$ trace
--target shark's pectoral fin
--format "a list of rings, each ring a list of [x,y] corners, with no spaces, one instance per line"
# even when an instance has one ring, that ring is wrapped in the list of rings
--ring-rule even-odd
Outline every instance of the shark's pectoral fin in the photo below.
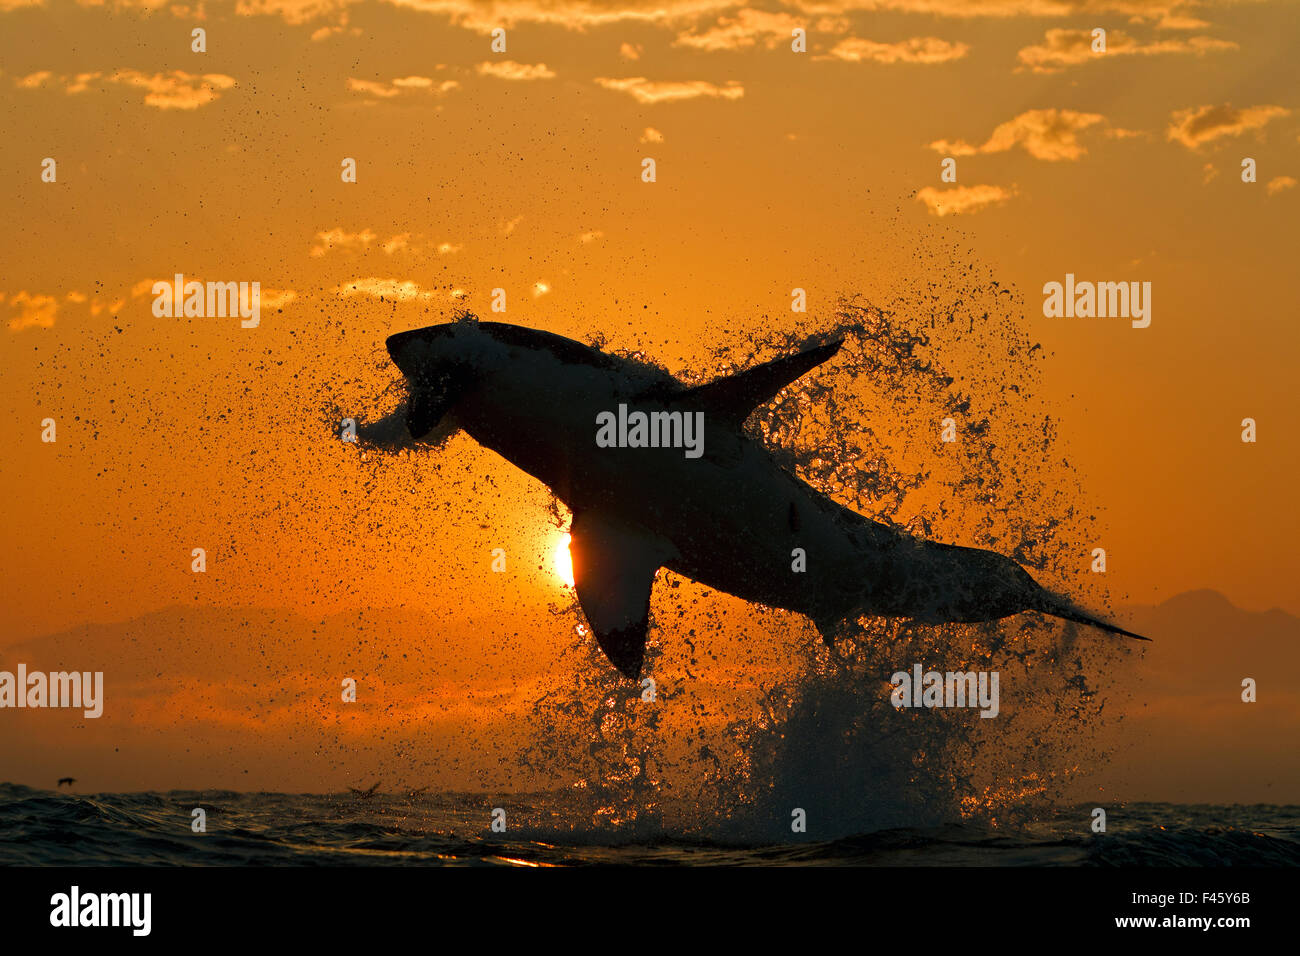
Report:
[[[770,401],[780,390],[835,355],[843,343],[839,340],[792,355],[780,358],[689,390],[681,396],[681,401],[702,406],[708,415],[730,421],[738,425],[744,421],[755,408]]]
[[[430,388],[417,388],[412,389],[408,399],[406,418],[407,427],[411,437],[418,440],[433,430],[455,401],[447,392]]]
[[[569,548],[576,590],[584,614],[601,648],[619,671],[631,680],[640,677],[647,633],[650,596],[656,570],[674,553],[671,545],[643,530],[617,521],[597,512],[581,512],[574,517]]]

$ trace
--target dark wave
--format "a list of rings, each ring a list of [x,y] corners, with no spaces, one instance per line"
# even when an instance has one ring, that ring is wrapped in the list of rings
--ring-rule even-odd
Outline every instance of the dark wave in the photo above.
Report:
[[[1070,866],[1300,866],[1300,806],[1187,806],[1168,804],[1132,804],[1112,810],[1107,834],[1090,833],[1090,807],[1059,810],[1051,819],[1018,829],[971,823],[922,828],[891,828],[830,841],[792,838],[788,842],[736,843],[662,832],[612,833],[568,826],[569,794],[536,794],[509,802],[507,833],[489,832],[490,800],[470,794],[413,795],[379,794],[365,801],[351,795],[303,795],[225,791],[74,795],[0,784],[0,865],[274,866],[279,865],[593,865]],[[206,833],[191,832],[191,813],[199,807],[208,815]]]

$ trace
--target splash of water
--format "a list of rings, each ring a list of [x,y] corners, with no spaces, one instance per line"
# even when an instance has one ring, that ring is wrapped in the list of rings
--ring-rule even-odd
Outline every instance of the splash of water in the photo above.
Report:
[[[789,838],[795,808],[807,814],[810,835],[833,837],[890,827],[975,819],[993,825],[1030,818],[1055,799],[1075,768],[1106,759],[1089,732],[1103,724],[1104,684],[1124,649],[1116,642],[1032,614],[985,624],[925,626],[889,619],[860,619],[828,650],[799,616],[761,609],[739,621],[702,588],[664,570],[658,583],[646,674],[654,675],[656,657],[688,679],[652,689],[630,684],[609,667],[586,629],[576,601],[552,611],[574,638],[560,671],[566,678],[534,700],[531,739],[519,756],[521,771],[565,784],[574,828],[637,840],[665,834],[741,841]],[[706,368],[684,370],[677,378],[695,383],[835,339],[845,340],[838,357],[787,388],[751,418],[749,428],[781,463],[828,497],[908,534],[1007,553],[1028,568],[1043,585],[1099,606],[1079,557],[1098,536],[1074,471],[1059,448],[1055,421],[1036,399],[1036,351],[1013,320],[1014,301],[997,282],[985,279],[948,296],[904,294],[885,308],[851,295],[811,333],[770,332],[716,348]],[[897,710],[889,703],[890,675],[915,664],[942,671],[999,671],[1005,698],[999,718],[987,722],[970,710]],[[714,695],[691,684],[740,627],[748,639],[784,649],[787,666],[738,695]],[[442,445],[455,423],[417,444],[406,435],[401,384],[385,395],[389,413],[357,427],[362,455],[418,454]],[[647,376],[667,373],[643,353],[612,350],[600,339],[591,342]],[[960,431],[958,442],[939,440],[945,418]],[[568,512],[553,499],[551,521],[563,530]],[[337,423],[338,409],[325,409],[324,418]]]
[[[682,689],[650,706],[596,654],[573,670],[573,680],[536,701],[536,727],[524,766],[570,778],[595,827],[661,825],[665,832],[718,839],[759,840],[789,838],[795,809],[805,812],[811,833],[826,838],[892,827],[976,819],[992,826],[1031,818],[1053,801],[1076,768],[1106,759],[1090,734],[1103,723],[1104,695],[1097,690],[1126,651],[1119,643],[1032,614],[992,623],[927,626],[880,618],[857,621],[831,651],[812,640],[800,618],[776,612],[759,618],[766,633],[756,634],[748,620],[749,639],[788,645],[793,669],[761,685],[746,716],[729,718],[725,707]],[[1032,400],[1036,379],[1033,347],[1010,320],[1004,291],[994,282],[968,292],[966,307],[936,308],[928,315],[848,297],[814,335],[770,333],[714,351],[712,376],[836,339],[846,340],[838,358],[788,388],[752,418],[749,427],[782,463],[822,493],[896,529],[928,538],[1000,551],[1027,566],[1047,586],[1081,597],[1089,590],[1078,557],[1096,537],[1094,518],[1083,514],[1078,479],[1059,449],[1054,420]],[[970,710],[896,710],[889,701],[890,674],[916,664],[942,671],[998,671],[1010,698],[998,719],[986,721]],[[689,623],[690,665],[700,665],[704,646],[733,627],[723,616],[689,607],[685,596],[676,601],[669,642]],[[946,417],[960,424],[960,441],[942,444],[939,427]],[[980,302],[1002,309],[999,320],[971,309]],[[711,377],[688,371],[687,382]]]

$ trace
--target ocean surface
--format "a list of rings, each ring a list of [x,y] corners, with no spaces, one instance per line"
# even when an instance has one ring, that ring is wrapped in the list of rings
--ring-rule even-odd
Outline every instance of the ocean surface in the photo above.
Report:
[[[70,794],[0,783],[0,865],[400,866],[405,865],[550,866],[596,864],[692,865],[1045,866],[1300,866],[1300,806],[1226,806],[1135,803],[1112,808],[1104,835],[1088,832],[1089,807],[1062,808],[1035,822],[1011,827],[960,822],[923,828],[892,828],[826,841],[794,834],[785,842],[755,842],[662,832],[641,821],[630,831],[572,828],[567,793],[510,797],[506,833],[488,831],[492,802],[479,794],[309,794],[209,792]],[[191,831],[193,809],[206,811],[206,833]]]

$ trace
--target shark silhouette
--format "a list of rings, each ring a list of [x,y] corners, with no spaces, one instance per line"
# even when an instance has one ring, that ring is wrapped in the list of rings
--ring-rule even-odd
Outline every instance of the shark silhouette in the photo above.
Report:
[[[510,324],[464,320],[395,334],[385,341],[389,354],[408,381],[404,423],[415,441],[458,428],[548,486],[572,512],[570,555],[578,600],[601,649],[624,676],[637,680],[642,670],[651,592],[658,569],[664,567],[748,601],[795,611],[811,618],[829,645],[846,622],[861,616],[902,617],[929,624],[994,620],[1031,610],[1139,639],[1145,638],[1099,619],[1037,584],[1017,562],[998,553],[917,539],[836,504],[782,467],[742,426],[752,411],[838,351],[842,340],[789,355],[693,388],[658,370],[623,360],[561,336]],[[797,572],[796,549],[801,549],[806,567]],[[619,441],[610,442],[617,419]],[[603,422],[606,441],[597,443]]]

